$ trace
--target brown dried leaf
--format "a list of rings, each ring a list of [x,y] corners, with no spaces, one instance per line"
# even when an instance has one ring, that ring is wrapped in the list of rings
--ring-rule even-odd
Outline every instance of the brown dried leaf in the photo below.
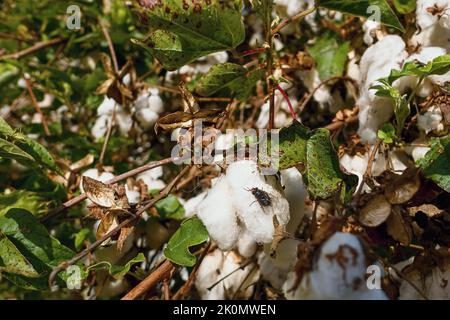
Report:
[[[290,236],[286,231],[285,227],[282,224],[281,226],[275,214],[273,217],[273,224],[275,228],[274,235],[270,248],[270,256],[273,258],[277,257],[276,256],[276,251],[280,242],[287,238],[290,238]]]
[[[106,234],[111,231],[119,225],[117,214],[113,212],[108,212],[103,218],[100,223],[97,229],[96,236],[97,240],[100,239]],[[111,241],[111,239],[107,239],[109,240],[105,240],[102,244],[103,246],[108,245]]]
[[[408,211],[410,215],[414,216],[419,211],[424,213],[429,217],[437,216],[438,215],[445,212],[434,205],[430,204],[424,204],[422,205],[408,208]]]
[[[388,201],[392,204],[400,204],[408,202],[416,194],[420,187],[420,179],[418,174],[418,170],[414,169],[406,169],[403,174],[399,176],[395,175],[392,179],[387,182],[385,186],[385,195]]]
[[[412,229],[410,224],[404,219],[402,215],[399,207],[394,206],[391,214],[386,221],[387,225],[387,231],[390,236],[395,240],[407,246],[411,243],[412,235]]]
[[[183,111],[189,113],[194,114],[199,111],[199,106],[197,102],[192,94],[186,87],[184,82],[180,82],[179,87],[180,91],[183,98],[183,104],[184,106]]]
[[[211,125],[217,123],[220,119],[224,117],[226,113],[223,109],[203,109],[193,114],[189,113],[180,111],[172,113],[160,118],[155,125],[155,132],[159,128],[166,130],[170,130],[185,126],[186,127],[191,127],[193,123],[187,123],[192,120],[197,120],[201,121],[206,125]]]
[[[87,206],[87,207],[90,213],[89,217],[90,216],[91,216],[95,219],[99,220],[103,219],[107,211],[106,209],[94,203],[91,204]]]
[[[133,232],[134,228],[133,226],[129,227],[124,227],[121,229],[119,237],[117,241],[117,248],[119,252],[122,250],[124,243],[127,237]]]
[[[113,189],[109,186],[101,182],[91,178],[83,176],[82,183],[84,191],[89,199],[93,202],[100,206],[108,208],[115,206],[115,193]]]
[[[387,220],[391,213],[391,205],[386,199],[384,195],[377,195],[369,200],[365,206],[361,208],[359,216],[359,220],[361,224],[367,227],[374,227],[378,226]]]
[[[91,154],[89,154],[84,157],[71,165],[70,166],[70,170],[73,172],[77,172],[81,169],[90,165],[94,162],[94,156]]]

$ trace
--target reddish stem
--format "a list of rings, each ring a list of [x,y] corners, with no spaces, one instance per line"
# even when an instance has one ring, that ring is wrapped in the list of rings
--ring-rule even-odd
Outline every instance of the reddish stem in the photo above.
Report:
[[[247,50],[249,51],[244,51],[241,56],[242,57],[243,57],[259,53],[265,52],[267,49],[268,48],[255,48],[257,49]]]
[[[292,117],[295,122],[297,119],[297,117],[290,100],[288,96],[285,91],[284,91],[280,85],[277,85],[277,88],[283,96],[286,101],[288,104],[290,111]]]

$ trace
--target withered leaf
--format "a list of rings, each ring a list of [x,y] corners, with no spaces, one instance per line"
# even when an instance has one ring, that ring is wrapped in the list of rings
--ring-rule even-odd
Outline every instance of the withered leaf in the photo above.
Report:
[[[113,188],[99,181],[83,175],[82,183],[83,189],[89,199],[96,204],[103,207],[109,208],[115,206],[115,194]]]
[[[402,175],[396,175],[390,180],[386,183],[385,190],[385,195],[388,201],[392,204],[400,204],[408,202],[412,197],[416,194],[420,187],[420,178],[418,174],[418,170],[414,169],[406,169]]]
[[[211,109],[204,109],[200,110],[194,114],[187,112],[183,112],[179,111],[172,113],[160,118],[155,125],[155,132],[159,128],[166,130],[170,130],[182,127],[191,127],[193,123],[189,123],[190,121],[197,120],[204,122],[207,125],[211,125],[217,123],[220,119],[224,117],[226,113],[223,109],[217,109],[213,108]]]
[[[408,209],[409,214],[414,216],[417,212],[421,212],[425,213],[428,217],[431,217],[436,216],[444,212],[442,209],[440,209],[434,205],[432,204],[423,204],[423,205],[411,207],[409,208]]]
[[[184,82],[179,83],[179,88],[183,98],[183,102],[184,106],[183,111],[186,112],[193,114],[199,111],[199,106],[197,102],[192,94],[186,87]]]
[[[106,234],[111,231],[119,225],[117,214],[113,212],[108,212],[102,219],[97,229],[96,236],[97,240],[100,239]],[[110,239],[104,241],[101,246],[105,246],[107,245],[111,242],[111,238],[108,238]]]
[[[412,239],[412,229],[410,223],[404,219],[401,213],[401,209],[397,206],[394,206],[391,214],[386,221],[388,234],[395,240],[406,246],[410,244]]]
[[[274,235],[270,248],[270,256],[273,258],[277,257],[276,256],[276,251],[280,242],[284,240],[285,239],[290,238],[290,236],[286,231],[285,227],[282,225],[280,225],[276,215],[273,215],[273,224],[275,229],[274,234]]]
[[[124,227],[121,229],[119,237],[117,241],[117,248],[119,252],[122,250],[124,243],[127,238],[133,231],[134,227],[132,226],[130,227]]]
[[[99,220],[103,219],[107,211],[108,210],[94,203],[91,204],[87,206],[87,207],[90,213],[90,217],[91,215],[94,219]]]
[[[71,165],[70,166],[70,170],[74,172],[78,172],[81,169],[90,165],[94,162],[94,156],[91,154],[89,154],[84,157]]]
[[[381,224],[386,221],[391,213],[391,204],[387,200],[384,195],[377,195],[369,200],[366,205],[362,207],[360,211],[359,218],[360,223],[367,227],[375,227]]]

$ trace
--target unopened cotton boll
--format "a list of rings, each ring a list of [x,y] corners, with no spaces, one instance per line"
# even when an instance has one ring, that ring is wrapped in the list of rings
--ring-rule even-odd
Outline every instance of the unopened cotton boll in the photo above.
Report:
[[[235,208],[233,206],[230,200],[230,186],[223,175],[210,190],[204,200],[197,206],[197,214],[207,229],[210,236],[217,244],[220,249],[225,251],[230,250],[235,246],[240,234],[240,227],[237,220]]]
[[[270,184],[265,181],[264,177],[260,173],[257,165],[254,161],[246,160],[242,160],[230,164],[226,173],[226,178],[230,187],[231,201],[235,209],[240,220],[245,226],[256,242],[261,243],[268,243],[272,242],[274,233],[274,227],[273,216],[276,215],[278,221],[281,226],[285,227],[289,220],[289,206],[288,202],[281,193]],[[255,188],[264,192],[270,197],[270,205],[263,207],[251,192]]]

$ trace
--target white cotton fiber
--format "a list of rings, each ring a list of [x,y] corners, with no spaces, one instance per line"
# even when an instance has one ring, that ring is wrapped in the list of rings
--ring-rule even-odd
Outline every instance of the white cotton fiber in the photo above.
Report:
[[[234,247],[238,239],[240,232],[235,210],[230,200],[230,191],[228,183],[224,176],[217,181],[217,182],[208,192],[207,196],[205,198],[197,207],[197,214],[205,226],[211,238],[216,242],[220,249],[225,251],[230,250]]]
[[[244,160],[235,162],[229,165],[226,175],[227,180],[230,187],[231,201],[235,209],[240,220],[245,226],[256,242],[261,243],[269,243],[273,240],[274,228],[273,216],[276,215],[280,225],[285,226],[289,220],[289,204],[279,191],[265,181],[263,176],[260,174],[256,163],[248,160]],[[254,187],[267,193],[270,197],[271,205],[267,206],[261,206],[251,191]]]
[[[443,119],[441,111],[439,107],[435,106],[434,106],[430,108],[423,114],[418,116],[417,121],[418,128],[424,131],[428,134],[430,132],[434,130],[443,130],[444,126],[442,122]]]

